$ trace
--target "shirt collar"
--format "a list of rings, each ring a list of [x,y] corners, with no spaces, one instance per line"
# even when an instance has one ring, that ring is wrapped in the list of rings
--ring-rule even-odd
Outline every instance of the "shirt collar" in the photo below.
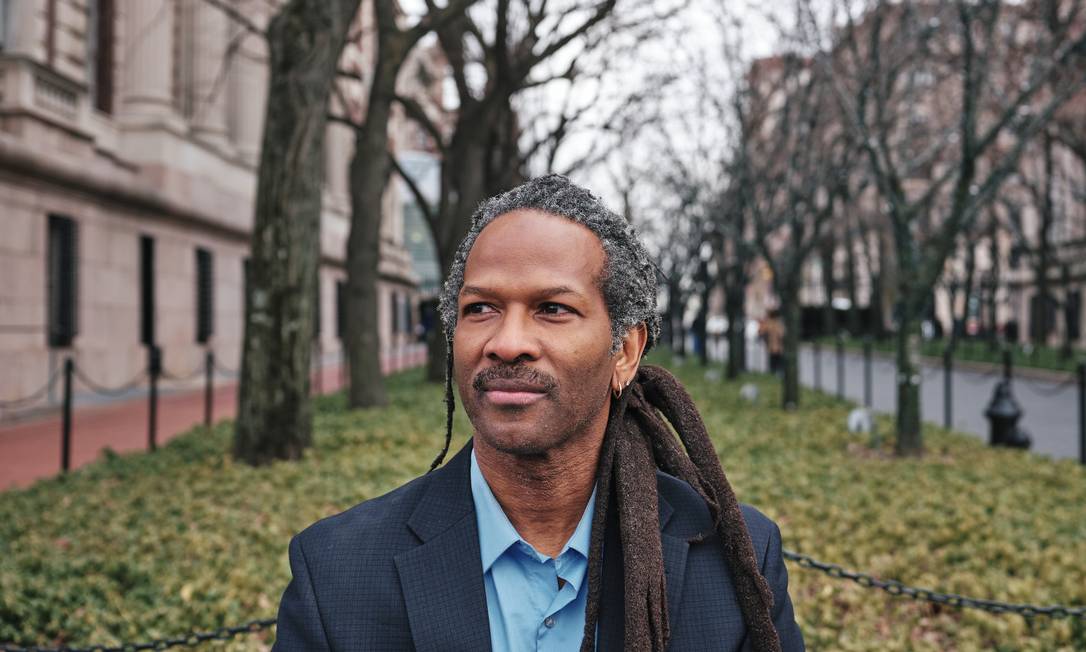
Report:
[[[527,545],[510,522],[482,474],[473,449],[471,453],[471,468],[470,473],[472,494],[478,526],[481,558],[484,573],[488,572],[497,559],[503,555],[508,549],[519,541]],[[559,556],[572,549],[587,559],[589,554],[592,523],[597,492],[594,488],[576,529],[563,548]]]

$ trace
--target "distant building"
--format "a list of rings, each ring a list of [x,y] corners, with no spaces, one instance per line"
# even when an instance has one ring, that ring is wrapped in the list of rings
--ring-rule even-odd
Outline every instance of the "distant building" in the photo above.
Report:
[[[148,344],[162,348],[166,370],[179,375],[195,369],[210,348],[225,367],[238,368],[243,327],[243,270],[248,251],[267,82],[266,46],[210,2],[195,0],[0,0],[0,368],[0,400],[22,396],[42,385],[64,356],[73,355],[82,369],[100,383],[117,386],[144,369]],[[346,241],[350,226],[347,169],[355,140],[350,126],[329,125],[319,273],[318,350],[337,356]],[[420,281],[406,246],[401,193],[390,183],[382,230],[379,299],[381,345],[389,349],[410,339]],[[365,1],[342,65],[360,76],[347,93],[363,104],[374,46],[369,4]],[[265,1],[239,0],[228,4],[258,25],[265,25],[272,11]],[[417,141],[413,127],[399,111],[392,124],[393,144]],[[424,64],[437,62],[424,52],[413,57]]]

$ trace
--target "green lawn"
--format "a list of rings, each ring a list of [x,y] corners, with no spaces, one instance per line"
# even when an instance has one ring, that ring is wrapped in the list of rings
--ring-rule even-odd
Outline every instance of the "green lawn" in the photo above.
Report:
[[[228,457],[230,424],[181,436],[155,454],[111,456],[70,476],[0,495],[0,641],[22,644],[114,644],[218,627],[272,615],[289,576],[285,549],[290,536],[313,521],[391,489],[424,471],[439,447],[444,423],[440,387],[421,384],[419,371],[392,378],[390,409],[347,412],[340,396],[320,399],[315,446],[302,462],[254,469],[235,463]],[[764,376],[747,379],[761,385],[760,405],[751,406],[738,399],[738,385],[706,381],[697,366],[678,369],[703,411],[730,478],[741,499],[759,507],[780,523],[786,547],[852,568],[935,589],[1016,602],[1086,605],[1086,470],[1069,461],[1052,462],[1018,451],[988,449],[975,439],[929,428],[927,457],[917,460],[893,460],[888,445],[873,451],[865,437],[849,435],[843,426],[848,405],[807,392],[803,410],[786,414],[777,409],[777,384]],[[811,650],[1086,650],[1086,623],[961,611],[906,601],[790,565],[792,597]],[[270,635],[242,637],[232,646],[214,644],[202,649],[266,649]],[[459,414],[457,446],[466,438],[467,421]]]

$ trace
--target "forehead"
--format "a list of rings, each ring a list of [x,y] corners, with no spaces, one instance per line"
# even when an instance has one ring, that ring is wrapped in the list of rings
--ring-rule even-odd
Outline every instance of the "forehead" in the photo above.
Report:
[[[493,287],[537,285],[548,287],[559,285],[576,285],[582,292],[596,287],[602,272],[606,256],[599,238],[590,229],[567,218],[536,210],[520,209],[498,216],[483,229],[473,245],[465,264],[465,284]]]

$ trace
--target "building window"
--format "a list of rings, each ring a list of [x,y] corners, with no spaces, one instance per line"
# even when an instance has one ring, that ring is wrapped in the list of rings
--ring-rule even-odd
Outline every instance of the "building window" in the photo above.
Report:
[[[88,51],[88,77],[93,105],[97,110],[106,113],[113,113],[114,77],[114,33],[115,21],[114,0],[89,0],[87,7],[88,15],[87,47]]]
[[[196,342],[206,344],[214,333],[213,293],[214,289],[213,274],[213,257],[211,252],[202,248],[196,248]]]
[[[48,299],[48,344],[53,347],[69,347],[78,331],[77,315],[78,311],[78,235],[76,223],[70,218],[57,215],[50,215],[48,221],[47,287],[46,291]]]
[[[144,345],[152,347],[155,343],[155,282],[154,273],[155,243],[152,237],[144,235],[140,237],[140,342]]]
[[[337,279],[336,284],[336,335],[340,340],[344,339],[346,322],[346,282]]]

